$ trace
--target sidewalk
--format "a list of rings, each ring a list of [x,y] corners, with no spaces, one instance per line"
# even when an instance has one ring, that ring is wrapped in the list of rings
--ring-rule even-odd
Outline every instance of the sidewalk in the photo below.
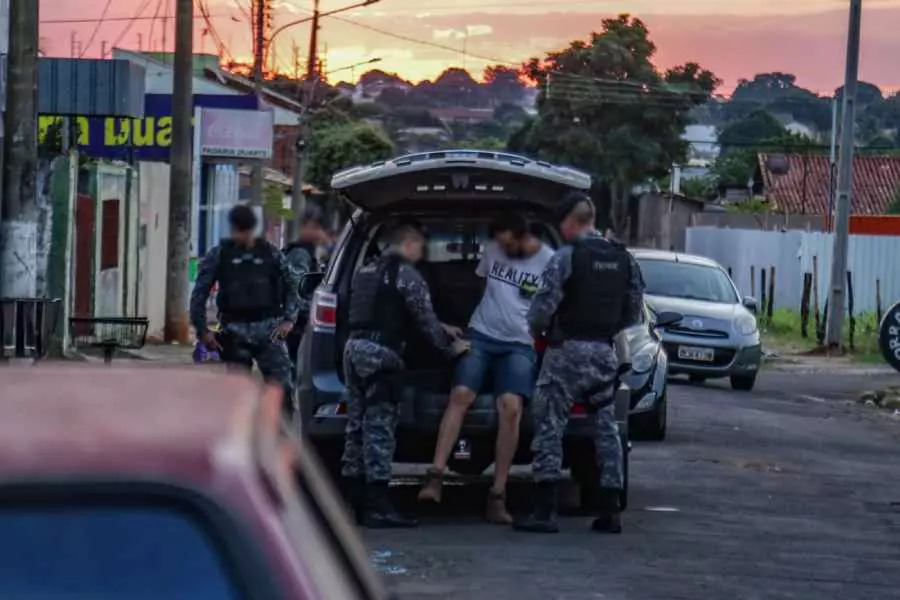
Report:
[[[764,355],[763,363],[766,370],[772,370],[782,372],[790,372],[800,374],[811,374],[827,372],[842,375],[870,376],[896,374],[900,379],[900,374],[887,364],[865,364],[855,361],[851,356],[831,356],[805,355],[793,353],[789,350],[774,349]]]
[[[161,364],[167,364],[188,365],[193,364],[193,345],[168,344],[164,343],[149,343],[143,348],[138,350],[128,349],[130,350],[121,349],[117,350],[113,358],[113,362],[128,361],[144,361]],[[70,352],[69,358],[89,362],[103,362],[103,357],[100,350],[79,350]]]

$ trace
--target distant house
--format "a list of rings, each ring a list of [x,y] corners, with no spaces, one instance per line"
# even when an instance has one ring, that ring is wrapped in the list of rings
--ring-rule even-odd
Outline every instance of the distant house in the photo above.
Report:
[[[689,143],[689,158],[692,162],[701,161],[707,162],[715,160],[718,156],[720,151],[718,129],[713,125],[694,124],[686,126],[681,138]]]
[[[475,108],[449,107],[447,108],[436,108],[429,111],[432,116],[438,119],[443,123],[455,123],[476,124],[491,120],[494,114],[494,110],[489,108]]]
[[[356,92],[363,99],[377,99],[385,89],[394,89],[406,92],[412,88],[412,85],[395,74],[391,74],[378,70],[374,70],[364,74],[360,79]]]
[[[687,197],[680,194],[648,192],[639,195],[632,205],[632,209],[629,242],[638,247],[680,251],[685,251],[686,229],[693,224],[694,215],[706,211],[714,211],[722,209],[702,200]]]
[[[777,155],[759,154],[756,178],[762,185],[762,194],[775,211],[798,215],[828,215],[830,211],[830,190],[836,183],[836,172],[833,179],[829,156],[821,155]],[[900,188],[900,156],[855,156],[853,167],[853,185],[851,195],[851,212],[858,215],[877,215],[886,213],[888,207]]]

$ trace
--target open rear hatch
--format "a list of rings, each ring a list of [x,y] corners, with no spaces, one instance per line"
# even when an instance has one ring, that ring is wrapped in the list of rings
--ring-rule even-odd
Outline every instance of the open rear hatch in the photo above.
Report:
[[[580,171],[510,154],[470,150],[448,150],[410,155],[345,170],[333,176],[332,185],[352,206],[371,212],[414,212],[445,209],[450,205],[455,209],[528,208],[554,209],[568,191],[587,190],[591,187],[591,177]]]

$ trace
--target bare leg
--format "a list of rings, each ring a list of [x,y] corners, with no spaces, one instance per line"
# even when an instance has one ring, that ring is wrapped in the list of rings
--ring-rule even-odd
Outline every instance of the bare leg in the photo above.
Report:
[[[451,392],[449,402],[441,421],[435,451],[433,465],[438,472],[443,472],[446,468],[447,461],[459,435],[466,412],[475,400],[477,393],[463,386],[457,386]]]
[[[499,419],[499,427],[495,452],[495,472],[493,485],[491,489],[493,493],[500,494],[504,492],[512,462],[518,445],[520,421],[522,412],[523,401],[520,396],[513,394],[504,394],[497,399]]]

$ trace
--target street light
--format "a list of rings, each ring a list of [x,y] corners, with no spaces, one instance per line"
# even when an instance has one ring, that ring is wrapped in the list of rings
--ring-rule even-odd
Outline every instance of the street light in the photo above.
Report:
[[[278,35],[289,28],[315,20],[318,17],[323,17],[332,15],[354,9],[369,6],[381,0],[364,0],[354,4],[339,8],[315,14],[286,23],[276,28],[269,37],[268,44],[268,48],[272,47],[275,39]]]
[[[324,74],[326,77],[338,72],[349,70],[351,71],[351,81],[355,80],[355,68],[366,65],[377,63],[382,61],[382,58],[376,57],[368,60],[356,63],[335,69],[331,70]]]

